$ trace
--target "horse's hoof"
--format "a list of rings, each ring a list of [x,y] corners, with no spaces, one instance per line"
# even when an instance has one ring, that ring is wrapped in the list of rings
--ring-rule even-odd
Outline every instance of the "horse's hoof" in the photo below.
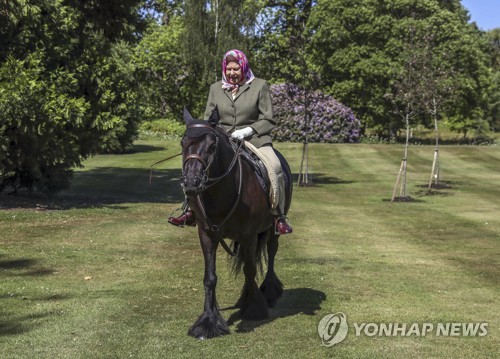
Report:
[[[189,329],[188,334],[189,335],[200,340],[204,340],[224,335],[229,334],[229,329],[227,324],[218,311],[214,312],[208,313],[203,313],[199,318],[195,324]]]
[[[275,305],[278,299],[282,296],[283,292],[283,285],[279,279],[278,279],[274,273],[266,276],[266,277],[259,289],[263,294],[266,299],[269,308],[274,308]]]

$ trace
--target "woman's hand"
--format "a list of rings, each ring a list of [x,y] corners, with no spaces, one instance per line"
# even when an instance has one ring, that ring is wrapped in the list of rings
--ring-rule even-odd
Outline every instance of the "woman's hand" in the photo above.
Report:
[[[241,140],[252,135],[254,132],[253,128],[251,127],[245,127],[245,128],[238,130],[234,131],[231,135],[232,138]]]

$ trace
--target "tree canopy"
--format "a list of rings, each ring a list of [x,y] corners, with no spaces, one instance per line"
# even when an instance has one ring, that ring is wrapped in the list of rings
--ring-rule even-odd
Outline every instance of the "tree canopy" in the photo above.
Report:
[[[315,29],[310,46],[314,66],[322,76],[323,86],[336,98],[353,108],[366,127],[381,132],[391,132],[402,126],[398,120],[388,114],[388,105],[384,95],[404,62],[402,55],[409,30],[415,28],[434,37],[436,54],[434,62],[446,62],[448,66],[454,68],[461,77],[461,85],[457,90],[460,94],[459,100],[449,110],[449,114],[458,121],[479,116],[484,105],[484,94],[481,89],[487,85],[487,59],[484,37],[474,26],[467,23],[467,13],[458,0],[450,1],[427,0],[423,1],[402,0],[384,1],[361,0],[354,3],[346,0],[320,0],[312,13],[309,26]],[[445,58],[439,56],[447,53]]]
[[[137,82],[134,76],[134,65],[130,62],[131,52],[130,41],[135,40],[134,32],[140,31],[141,22],[138,11],[139,0],[97,2],[52,0],[17,0],[1,2],[0,19],[0,190],[8,188],[14,191],[22,187],[49,191],[69,185],[72,167],[79,166],[84,158],[99,151],[124,149],[131,144],[136,134],[136,126],[140,113],[135,89]]]
[[[247,55],[255,74],[273,84],[286,83],[295,85],[312,94],[319,91],[350,109],[360,122],[361,134],[369,132],[384,135],[394,135],[407,124],[394,111],[390,96],[406,64],[408,33],[415,32],[420,43],[414,49],[427,49],[425,64],[418,76],[429,86],[419,86],[419,98],[440,98],[439,120],[456,132],[499,130],[500,82],[498,29],[485,33],[469,22],[468,13],[458,0],[356,0],[203,0],[121,0],[99,1],[69,0],[1,0],[0,6],[0,190],[26,188],[49,190],[61,188],[70,182],[72,168],[81,165],[83,159],[98,152],[127,150],[137,135],[139,122],[162,118],[171,121],[179,120],[184,105],[198,117],[203,112],[209,85],[221,77],[221,56],[231,48],[242,49]],[[431,118],[425,112],[412,119],[414,125],[432,126]]]

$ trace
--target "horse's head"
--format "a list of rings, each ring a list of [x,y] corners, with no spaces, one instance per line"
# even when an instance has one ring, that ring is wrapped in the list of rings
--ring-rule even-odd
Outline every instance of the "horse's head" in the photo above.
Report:
[[[186,195],[195,195],[200,193],[204,190],[209,179],[209,173],[214,164],[217,156],[219,137],[215,127],[217,125],[219,116],[217,106],[210,117],[209,121],[196,120],[192,118],[188,111],[184,108],[184,120],[186,124],[186,130],[181,142],[182,147],[183,163],[181,185]]]

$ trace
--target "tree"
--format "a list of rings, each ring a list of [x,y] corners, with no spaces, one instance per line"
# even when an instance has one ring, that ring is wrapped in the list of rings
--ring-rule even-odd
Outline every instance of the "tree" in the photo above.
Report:
[[[435,144],[434,155],[428,187],[430,189],[434,182],[434,187],[439,188],[440,184],[440,170],[439,143],[440,139],[439,120],[447,104],[452,103],[455,97],[455,90],[458,86],[456,81],[457,75],[454,69],[449,67],[450,60],[446,52],[440,53],[435,43],[436,33],[431,29],[424,27],[418,38],[421,47],[422,65],[420,70],[420,74],[422,85],[420,88],[422,92],[423,107],[426,113],[430,115],[434,124],[435,140]]]
[[[456,89],[457,97],[454,105],[447,108],[443,111],[447,118],[447,123],[455,124],[454,130],[470,130],[469,120],[473,126],[478,123],[485,107],[484,96],[484,89],[488,87],[487,59],[485,55],[484,40],[479,30],[467,22],[468,18],[467,13],[458,0],[448,1],[429,0],[425,1],[397,0],[388,2],[361,0],[355,3],[345,0],[319,1],[312,11],[309,26],[314,30],[312,38],[312,64],[322,75],[322,85],[327,92],[352,108],[366,128],[386,136],[395,136],[398,130],[406,126],[399,115],[387,115],[392,105],[383,97],[390,87],[393,70],[401,65],[399,54],[403,45],[406,30],[413,19],[417,19],[419,24],[436,27],[435,45],[441,50],[447,49],[451,60],[450,67],[460,74],[460,86]]]
[[[204,111],[209,85],[215,81],[221,78],[221,60],[225,52],[233,48],[237,48],[246,52],[250,47],[251,36],[253,32],[257,14],[257,0],[227,0],[223,1],[219,0],[200,1],[196,0],[186,0],[183,5],[183,17],[185,30],[181,38],[181,46],[179,50],[184,60],[189,64],[189,68],[192,73],[186,79],[186,84],[191,90],[190,95],[198,105],[195,109],[190,109],[192,113],[200,114]]]
[[[130,145],[135,135],[139,112],[134,89],[134,68],[130,61],[128,43],[135,40],[136,33],[142,29],[138,13],[138,0],[100,2],[31,0],[16,0],[0,2],[0,191],[8,189],[15,191],[24,188],[51,191],[63,188],[69,184],[73,167],[81,165],[82,160],[90,155],[103,150],[120,150]]]
[[[166,118],[177,119],[182,113],[183,107],[193,108],[197,99],[190,96],[191,91],[188,85],[188,78],[196,75],[196,69],[191,66],[182,55],[178,49],[182,47],[181,39],[185,30],[182,17],[172,15],[167,23],[161,25],[155,22],[151,23],[135,50],[135,62],[138,68],[140,83],[141,102],[145,115],[145,119]]]
[[[422,67],[422,50],[415,35],[416,29],[411,25],[407,32],[408,36],[401,56],[403,65],[400,70],[396,75],[392,85],[392,91],[385,96],[392,102],[394,109],[394,113],[401,117],[404,122],[406,131],[404,151],[404,155],[401,164],[397,177],[392,196],[391,201],[402,200],[404,201],[410,199],[407,195],[407,173],[408,153],[410,134],[410,127],[413,119],[422,113],[422,79],[421,75]],[[398,185],[400,185],[399,196],[396,196]]]
[[[489,122],[491,125],[492,130],[496,132],[500,131],[500,71],[492,70],[491,81],[491,87],[489,90],[488,104]]]
[[[288,86],[299,86],[302,91],[291,91],[302,98],[294,100],[303,106],[303,118],[301,122],[301,128],[303,146],[301,163],[298,181],[298,185],[309,185],[308,160],[308,147],[311,122],[311,93],[319,87],[319,78],[315,72],[310,66],[310,61],[308,57],[311,34],[307,25],[314,1],[310,0],[276,1],[270,0],[263,3],[259,24],[259,32],[256,39],[259,49],[256,53],[258,58],[258,72],[271,81],[288,83]],[[270,62],[273,66],[267,66]]]
[[[491,63],[491,86],[489,90],[488,101],[488,121],[493,131],[498,132],[500,129],[500,28],[496,28],[487,33],[490,45]]]
[[[259,14],[259,20],[256,25],[258,30],[255,36],[253,50],[256,60],[254,66],[258,74],[272,83],[292,83],[305,87],[309,87],[313,79],[309,68],[310,62],[308,58],[311,31],[308,25],[309,18],[315,2],[311,0],[297,0],[287,1],[265,0],[262,4]]]
[[[496,28],[487,32],[486,34],[488,38],[490,45],[491,63],[491,67],[496,70],[500,70],[500,28]]]
[[[152,19],[137,49],[135,58],[140,72],[141,96],[147,119],[162,117],[181,121],[182,107],[188,107],[191,113],[198,117],[202,114],[205,108],[209,85],[221,78],[221,61],[223,54],[232,48],[236,48],[246,51],[250,47],[258,5],[257,0],[238,1],[234,0],[179,1],[173,0],[148,0],[142,11],[148,19]]]
[[[453,72],[456,85],[454,89],[454,101],[448,105],[443,113],[444,123],[451,130],[463,134],[464,140],[470,132],[482,138],[490,128],[487,121],[488,101],[488,90],[491,86],[490,65],[490,58],[488,54],[489,44],[484,32],[479,31],[476,26],[470,24],[459,33],[455,30],[462,23],[445,18],[441,27],[436,30],[440,38],[438,42],[437,50],[445,54],[448,61],[448,68]],[[447,41],[441,41],[442,37]]]
[[[77,90],[78,84],[73,75],[62,69],[43,78],[44,68],[42,54],[34,52],[21,61],[9,56],[0,68],[0,129],[1,133],[0,170],[0,191],[7,189],[15,191],[22,187],[50,191],[68,186],[71,173],[70,168],[79,165],[84,153],[82,139],[85,128],[85,119],[90,107],[83,97],[74,97],[67,94]]]

